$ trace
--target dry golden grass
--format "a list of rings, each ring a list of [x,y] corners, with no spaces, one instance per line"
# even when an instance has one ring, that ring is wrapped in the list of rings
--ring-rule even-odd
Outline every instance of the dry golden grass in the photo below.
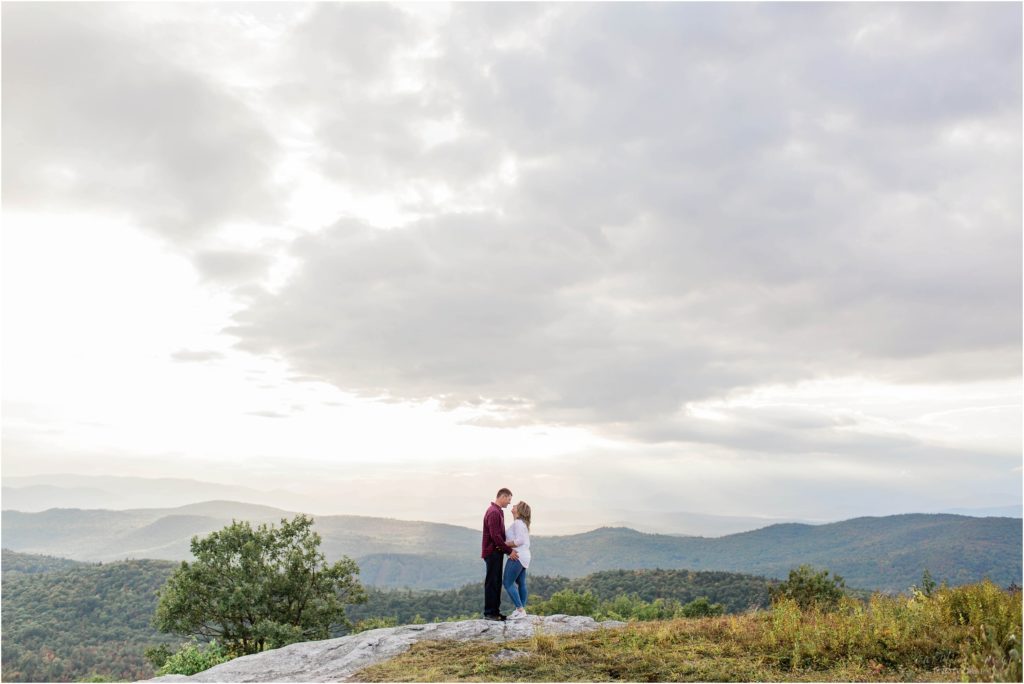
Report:
[[[942,589],[935,597],[874,597],[867,603],[845,598],[838,611],[801,610],[792,602],[781,602],[768,611],[711,618],[629,623],[625,628],[562,636],[542,635],[507,643],[421,642],[403,655],[359,672],[355,681],[518,681],[541,682],[598,681],[660,682],[707,681],[1020,681],[1021,594],[1009,594],[985,583],[956,589]],[[503,648],[525,652],[527,656],[508,661],[496,661],[493,656]]]
[[[791,659],[766,654],[751,643],[758,632],[757,624],[762,615],[630,624],[623,629],[562,636],[541,636],[508,643],[422,642],[403,655],[360,672],[355,681],[373,682],[386,681],[522,681],[537,682],[560,681],[625,681],[648,682],[699,681],[959,681],[961,671],[956,667],[897,669],[855,658],[821,667],[814,665],[791,667]],[[530,655],[512,661],[496,662],[493,655],[504,648],[526,652]]]

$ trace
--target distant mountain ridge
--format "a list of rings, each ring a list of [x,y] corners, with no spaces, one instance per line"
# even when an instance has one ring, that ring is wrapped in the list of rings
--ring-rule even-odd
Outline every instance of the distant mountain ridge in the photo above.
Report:
[[[146,507],[173,508],[202,502],[211,499],[222,499],[270,506],[284,510],[316,508],[325,505],[323,501],[313,502],[305,495],[279,489],[268,491],[181,478],[149,478],[97,475],[54,474],[46,475],[4,477],[2,495],[4,509],[25,512],[40,512],[54,508],[125,510]],[[674,511],[643,511],[601,508],[600,513],[576,510],[552,510],[547,517],[547,529],[553,534],[581,533],[602,525],[623,526],[654,533],[716,536],[755,529],[779,522],[826,522],[783,518],[720,515]],[[444,520],[444,522],[461,526],[476,526],[478,516],[474,513]],[[331,514],[328,510],[320,508],[320,514]]]
[[[129,510],[141,508],[175,508],[217,499],[267,506],[284,510],[301,510],[321,515],[352,514],[352,511],[337,511],[337,499],[281,489],[263,490],[231,484],[207,482],[193,479],[69,474],[71,473],[24,476],[4,476],[2,498],[4,511],[40,512],[54,508]],[[587,510],[577,504],[577,508],[549,508],[539,522],[542,534],[567,535],[583,533],[599,527],[626,527],[647,533],[687,536],[718,537],[762,528],[779,523],[821,524],[839,521],[839,518],[819,519],[738,515],[727,512],[710,513],[674,510],[633,510],[602,506],[596,510]],[[1024,517],[1022,505],[918,511],[924,513],[947,513],[982,517],[989,516]],[[436,521],[475,529],[480,517],[473,506],[468,506],[464,513],[449,512]],[[418,518],[420,509],[397,506],[386,514],[409,519]],[[886,513],[902,513],[897,510]]]
[[[995,507],[971,508],[954,508],[938,511],[940,513],[978,517],[1009,517],[1020,518],[1024,517],[1024,508],[1021,506],[997,506]]]
[[[780,524],[753,531],[713,538],[647,534],[626,528],[601,528],[577,535],[533,536],[534,573],[576,578],[601,570],[654,568],[728,571],[784,578],[790,568],[809,562],[845,576],[848,586],[893,591],[906,590],[927,568],[937,580],[959,585],[988,577],[999,584],[1021,583],[1021,519],[927,514],[907,514],[816,525]],[[139,509],[124,511],[57,509],[36,513],[5,511],[2,517],[4,546],[13,550],[95,562],[135,558],[188,560],[190,538],[222,528],[233,519],[275,524],[292,512],[257,505],[215,501],[169,509]],[[329,561],[348,555],[360,564],[362,582],[372,586],[448,589],[480,579],[479,530],[451,525],[359,516],[323,516],[315,518],[323,549]]]

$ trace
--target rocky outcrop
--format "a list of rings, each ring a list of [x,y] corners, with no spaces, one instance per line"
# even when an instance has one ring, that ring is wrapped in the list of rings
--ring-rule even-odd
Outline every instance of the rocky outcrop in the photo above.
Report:
[[[294,644],[277,649],[236,659],[191,676],[171,675],[148,680],[154,682],[301,682],[345,681],[359,670],[402,653],[420,640],[445,640],[506,642],[542,634],[548,635],[581,632],[602,628],[621,627],[625,623],[609,621],[599,623],[588,617],[554,615],[550,616],[530,616],[524,619],[504,622],[474,620],[414,625],[378,629],[335,639]],[[522,652],[507,652],[504,657],[514,657]]]

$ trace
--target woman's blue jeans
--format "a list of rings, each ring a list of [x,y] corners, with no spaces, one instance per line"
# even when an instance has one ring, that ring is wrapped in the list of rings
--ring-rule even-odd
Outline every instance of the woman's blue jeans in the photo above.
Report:
[[[508,560],[505,565],[503,579],[503,584],[505,588],[516,608],[524,608],[528,597],[527,584],[527,574],[526,570],[518,560]]]

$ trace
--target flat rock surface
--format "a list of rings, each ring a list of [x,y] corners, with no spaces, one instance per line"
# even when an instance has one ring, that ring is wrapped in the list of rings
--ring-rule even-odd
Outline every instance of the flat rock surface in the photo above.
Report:
[[[192,676],[170,675],[145,681],[152,682],[308,682],[345,681],[359,670],[400,654],[420,640],[449,640],[502,642],[531,637],[536,633],[561,634],[590,631],[599,628],[622,627],[625,623],[613,621],[597,623],[590,617],[554,615],[550,616],[530,616],[520,620],[501,622],[474,620],[413,625],[378,629],[329,640],[299,643],[233,660]]]

